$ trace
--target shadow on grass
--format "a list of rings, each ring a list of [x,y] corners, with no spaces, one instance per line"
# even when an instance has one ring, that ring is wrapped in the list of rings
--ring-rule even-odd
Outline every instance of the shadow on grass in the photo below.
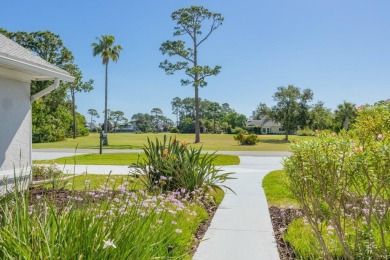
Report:
[[[287,141],[284,139],[262,139],[258,142],[261,143],[277,144],[291,143],[288,139]]]
[[[125,145],[107,145],[103,146],[103,149],[141,149],[144,147],[140,145],[129,145],[123,144]],[[98,145],[94,146],[90,146],[90,149],[98,149],[101,147]]]

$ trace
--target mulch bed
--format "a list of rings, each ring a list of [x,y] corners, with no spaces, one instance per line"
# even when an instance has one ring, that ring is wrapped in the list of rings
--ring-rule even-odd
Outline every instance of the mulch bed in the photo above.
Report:
[[[195,253],[200,243],[204,236],[210,225],[212,220],[215,213],[218,208],[219,207],[214,204],[209,203],[205,205],[204,205],[208,213],[208,218],[204,221],[201,224],[198,229],[194,239],[195,241],[194,245],[193,245],[191,250],[193,255]]]
[[[286,231],[288,226],[292,221],[294,219],[302,216],[302,209],[286,208],[288,209],[273,207],[272,205],[269,209],[273,227],[275,239],[276,239],[278,251],[279,251],[280,259],[284,260],[291,259],[295,259],[295,255],[293,247],[287,242],[283,240],[283,235]]]

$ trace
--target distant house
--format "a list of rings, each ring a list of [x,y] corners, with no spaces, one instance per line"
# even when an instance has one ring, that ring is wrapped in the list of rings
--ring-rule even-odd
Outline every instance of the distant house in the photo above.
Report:
[[[94,130],[95,132],[98,126],[93,122],[88,122],[86,125],[86,126],[89,130],[89,131],[93,132]]]
[[[115,128],[115,132],[135,132],[136,130],[135,126],[131,125],[123,125],[119,126],[116,130]]]
[[[270,118],[264,117],[263,117],[258,120],[251,120],[247,121],[246,125],[249,127],[257,127],[261,128],[261,134],[284,134],[285,132],[281,124],[269,119]]]
[[[11,188],[17,179],[26,180],[25,184],[30,180],[31,172],[32,119],[31,114],[31,102],[51,92],[59,86],[60,80],[70,82],[75,79],[67,72],[47,62],[3,35],[0,33],[0,120],[1,124],[0,131],[0,194],[5,192],[6,187]],[[31,97],[30,93],[30,86],[32,81],[55,81],[52,85]]]

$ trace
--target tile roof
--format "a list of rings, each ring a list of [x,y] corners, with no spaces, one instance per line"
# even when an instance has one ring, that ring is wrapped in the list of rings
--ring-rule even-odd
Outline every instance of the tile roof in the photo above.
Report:
[[[37,67],[41,69],[50,71],[56,74],[57,72],[59,75],[63,75],[66,77],[70,77],[69,73],[62,69],[46,61],[32,52],[26,49],[18,44],[12,40],[1,34],[0,35],[0,56],[3,58],[12,60],[21,63],[27,64],[31,66]],[[0,61],[0,65],[2,65],[1,60]]]

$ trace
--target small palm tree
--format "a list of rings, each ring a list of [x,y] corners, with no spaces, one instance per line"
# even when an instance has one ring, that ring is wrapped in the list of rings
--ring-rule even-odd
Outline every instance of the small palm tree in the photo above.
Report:
[[[356,115],[356,109],[355,104],[344,101],[343,104],[339,104],[335,112],[336,120],[339,120],[337,121],[342,122],[342,127],[344,130],[348,130],[349,128],[350,123],[355,119]]]
[[[119,55],[123,48],[119,45],[114,45],[115,37],[111,35],[102,35],[101,38],[96,38],[97,42],[96,43],[92,43],[93,51],[93,56],[101,55],[102,59],[103,65],[105,65],[105,99],[104,122],[104,130],[107,134],[107,106],[108,72],[108,64],[110,60],[110,59],[115,62],[117,62],[119,58]]]

